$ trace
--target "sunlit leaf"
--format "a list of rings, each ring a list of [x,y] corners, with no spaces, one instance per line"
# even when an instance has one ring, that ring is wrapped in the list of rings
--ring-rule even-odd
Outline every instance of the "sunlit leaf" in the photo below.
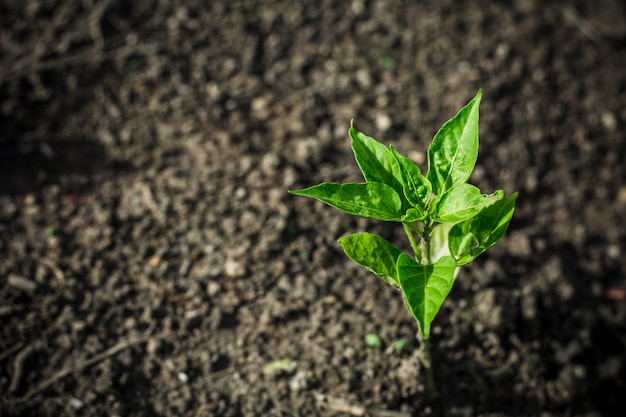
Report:
[[[433,216],[434,220],[440,222],[449,222],[453,223],[465,220],[474,216],[486,207],[494,203],[498,198],[498,194],[494,194],[487,196],[483,195],[477,187],[467,183],[463,183],[452,188],[444,194],[434,203]]]
[[[435,136],[428,150],[428,162],[429,168],[427,176],[432,186],[432,191],[437,195],[441,195],[456,185],[467,182],[474,168],[478,154],[478,131],[479,105],[482,95],[480,90],[473,99],[451,119],[445,123]]]
[[[289,190],[291,194],[313,198],[352,215],[386,221],[400,221],[402,203],[396,191],[386,184],[374,183],[348,183],[344,184],[330,183],[324,183],[301,190]]]
[[[398,257],[397,268],[398,280],[409,310],[418,323],[424,339],[428,339],[430,334],[430,325],[450,291],[454,282],[455,276],[456,263],[453,257],[449,256],[442,257],[435,264],[423,265],[418,263],[411,257],[403,253]]]

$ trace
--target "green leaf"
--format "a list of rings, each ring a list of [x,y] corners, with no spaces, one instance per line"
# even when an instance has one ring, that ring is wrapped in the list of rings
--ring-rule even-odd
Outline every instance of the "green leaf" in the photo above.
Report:
[[[384,145],[372,138],[356,130],[351,122],[349,133],[352,143],[351,143],[356,161],[362,172],[366,182],[382,183],[391,187],[398,193],[402,200],[402,205],[405,209],[407,205],[404,195],[402,184],[402,175],[398,163],[388,148]]]
[[[368,233],[359,233],[340,238],[338,241],[347,256],[354,262],[375,274],[390,285],[398,287],[396,267],[396,262],[402,251],[380,236]]]
[[[323,183],[301,190],[289,190],[291,194],[313,198],[352,215],[386,221],[400,221],[401,215],[402,202],[396,191],[386,184],[374,183],[348,183],[344,184],[330,183]]]
[[[422,210],[421,208],[409,208],[402,217],[401,220],[404,223],[410,223],[424,220],[426,217],[427,213]]]
[[[366,334],[364,339],[365,343],[368,347],[377,348],[381,348],[382,346],[382,342],[380,338],[375,334],[371,333],[367,333],[369,334]]]
[[[459,265],[464,265],[474,259],[470,257],[470,252],[473,248],[477,248],[479,244],[474,235],[469,232],[472,219],[470,219],[456,224],[450,229],[448,236],[448,244],[451,255],[455,257]]]
[[[495,193],[489,196],[483,195],[477,187],[467,183],[462,183],[450,189],[438,199],[434,201],[433,220],[440,222],[459,222],[470,218],[474,216],[487,206],[493,204],[498,197]]]
[[[473,218],[457,224],[450,230],[448,242],[450,251],[457,259],[458,265],[464,265],[472,261],[496,243],[504,235],[513,216],[515,202],[518,194],[514,193],[511,197],[499,199],[479,213]]]
[[[450,256],[445,256],[439,259],[436,263],[428,265],[422,265],[406,254],[402,253],[399,257],[397,263],[398,280],[409,310],[418,323],[424,339],[429,339],[430,325],[450,291],[454,282],[456,265],[454,258]]]
[[[504,200],[502,191],[500,191],[502,197],[473,219],[470,231],[482,245],[489,245],[489,247],[496,243],[504,234],[513,215],[515,202],[518,194],[514,193],[510,198]]]
[[[430,199],[431,191],[431,185],[427,178],[422,175],[418,166],[409,158],[401,154],[394,148],[390,145],[389,149],[396,160],[400,169],[401,176],[404,195],[409,203],[417,208],[421,209],[422,212],[426,210]]]
[[[451,119],[444,124],[435,136],[428,150],[428,169],[427,177],[432,186],[432,190],[435,195],[441,195],[456,185],[467,182],[474,168],[478,154],[478,132],[479,104],[483,93],[480,89],[475,97]]]
[[[297,367],[297,363],[291,359],[286,358],[280,359],[272,361],[268,363],[263,366],[263,373],[268,376],[271,376],[281,372],[289,373],[294,371]]]

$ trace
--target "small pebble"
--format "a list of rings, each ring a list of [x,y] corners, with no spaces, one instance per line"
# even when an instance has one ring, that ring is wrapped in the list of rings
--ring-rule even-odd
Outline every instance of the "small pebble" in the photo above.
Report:
[[[18,289],[24,292],[31,293],[37,290],[37,283],[29,279],[16,274],[10,274],[8,278],[8,284],[13,287]]]
[[[80,400],[76,398],[72,398],[70,401],[70,405],[73,409],[77,410],[81,409],[84,405],[84,403]]]
[[[224,264],[224,270],[227,276],[232,277],[239,277],[245,275],[245,267],[243,263],[235,260],[229,257]]]
[[[390,129],[392,125],[392,121],[390,117],[389,116],[385,114],[380,113],[376,115],[375,122],[377,129],[383,132],[384,132]]]

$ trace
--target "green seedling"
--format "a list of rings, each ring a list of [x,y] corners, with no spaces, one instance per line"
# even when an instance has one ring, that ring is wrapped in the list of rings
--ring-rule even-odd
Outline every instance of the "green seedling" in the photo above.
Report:
[[[382,347],[382,343],[381,339],[375,334],[370,333],[366,334],[364,340],[366,345],[371,348],[380,348]]]
[[[297,363],[293,360],[286,358],[282,358],[284,359],[279,359],[272,361],[268,363],[263,366],[263,373],[268,376],[272,376],[279,373],[290,373],[294,371],[297,367]]]
[[[417,322],[422,362],[424,367],[426,388],[434,393],[429,340],[432,322],[450,292],[460,267],[471,262],[492,246],[504,235],[512,217],[517,193],[507,198],[501,189],[487,195],[468,182],[477,160],[479,144],[478,133],[479,105],[483,94],[480,90],[476,96],[438,131],[428,149],[428,170],[425,176],[413,161],[400,153],[392,146],[387,147],[355,129],[351,122],[349,133],[355,158],[366,181],[362,183],[324,183],[300,190],[289,190],[292,194],[313,198],[351,215],[402,224],[414,254],[410,256],[378,234],[358,233],[340,238],[339,243],[348,257],[356,263],[377,275],[388,284],[399,289],[403,295],[408,309]]]
[[[406,339],[404,338],[399,338],[395,343],[395,349],[398,351],[402,351],[406,344]]]

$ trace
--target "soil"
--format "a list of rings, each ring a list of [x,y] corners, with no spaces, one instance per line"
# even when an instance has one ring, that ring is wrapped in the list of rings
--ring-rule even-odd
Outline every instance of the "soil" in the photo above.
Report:
[[[72,1],[30,0],[0,4],[0,415],[5,416],[579,416],[621,416],[626,405],[626,69],[626,11],[620,1],[585,2],[495,1],[456,2],[359,0],[345,1]],[[425,170],[424,153],[436,130],[481,89],[481,152],[472,182],[486,192],[501,188],[508,194],[520,191],[515,215],[505,239],[461,272],[435,323],[431,340],[439,399],[426,395],[417,356],[416,326],[399,293],[346,259],[336,241],[342,235],[362,231],[378,233],[409,250],[403,231],[395,225],[353,218],[314,201],[289,195],[285,191],[327,181],[360,181],[347,134],[351,118],[359,129],[413,157]],[[383,346],[369,348],[364,337],[377,334]]]

